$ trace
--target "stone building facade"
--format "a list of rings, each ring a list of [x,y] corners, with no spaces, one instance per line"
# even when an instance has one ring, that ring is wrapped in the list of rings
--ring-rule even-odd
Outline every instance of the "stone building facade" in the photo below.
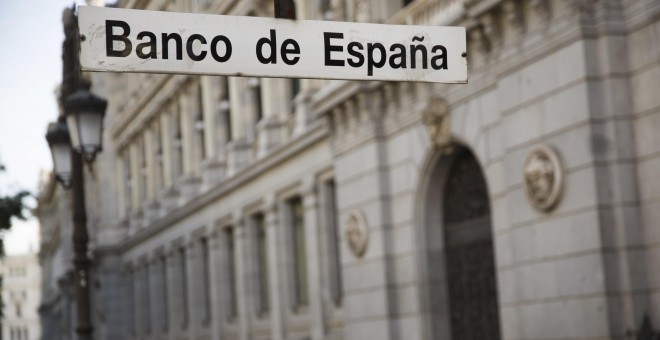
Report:
[[[468,31],[469,85],[274,79],[148,74],[93,74],[94,89],[108,98],[104,151],[88,184],[95,267],[95,335],[101,339],[628,339],[650,335],[660,324],[660,133],[660,3],[656,0],[325,0],[296,2],[298,18],[402,24],[466,26]],[[126,8],[272,17],[272,1],[206,1],[124,0],[117,5]]]
[[[0,276],[2,283],[0,290],[2,304],[1,309],[2,315],[0,331],[0,337],[5,340],[36,340],[41,338],[41,330],[38,310],[41,298],[41,272],[36,253],[32,252],[27,254],[7,256],[0,259]]]

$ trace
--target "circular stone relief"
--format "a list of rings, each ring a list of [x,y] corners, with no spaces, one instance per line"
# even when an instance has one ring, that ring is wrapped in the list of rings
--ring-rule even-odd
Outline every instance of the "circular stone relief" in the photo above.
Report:
[[[540,145],[535,147],[531,150],[526,158],[523,169],[523,179],[526,196],[531,204],[538,210],[543,212],[547,212],[553,209],[560,200],[563,183],[563,171],[558,154],[550,147],[546,145]]]
[[[366,250],[368,243],[368,228],[366,224],[366,221],[361,213],[357,210],[351,212],[348,217],[345,229],[345,234],[349,247],[356,257],[362,257]]]

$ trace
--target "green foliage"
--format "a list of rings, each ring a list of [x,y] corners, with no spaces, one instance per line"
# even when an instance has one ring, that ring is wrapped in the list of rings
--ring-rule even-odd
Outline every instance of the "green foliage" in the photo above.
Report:
[[[10,229],[12,225],[12,218],[17,218],[24,221],[27,218],[24,214],[26,207],[24,203],[24,198],[30,196],[29,191],[21,191],[13,195],[0,196],[0,232]],[[4,243],[0,234],[0,257],[4,257]],[[6,170],[4,165],[0,163],[0,173]]]
[[[24,198],[30,195],[30,193],[26,191],[22,191],[12,196],[0,197],[0,230],[8,230],[11,226],[11,222],[12,216],[25,221],[26,218],[24,214],[25,206],[23,202]]]

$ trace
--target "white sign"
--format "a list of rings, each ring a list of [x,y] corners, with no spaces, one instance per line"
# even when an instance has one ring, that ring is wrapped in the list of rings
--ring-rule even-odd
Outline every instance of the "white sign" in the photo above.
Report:
[[[368,80],[409,81],[452,83],[467,83],[466,38],[465,27],[455,27],[390,25],[323,21],[292,20],[257,17],[213,15],[148,11],[84,6],[79,8],[79,24],[81,44],[80,59],[82,71],[141,72],[249,76]]]

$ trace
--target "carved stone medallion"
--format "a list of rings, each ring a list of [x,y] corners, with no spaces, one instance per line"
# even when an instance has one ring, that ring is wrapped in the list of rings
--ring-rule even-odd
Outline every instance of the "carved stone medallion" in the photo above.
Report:
[[[368,227],[365,219],[359,211],[355,210],[349,214],[345,229],[345,234],[349,247],[356,257],[362,257],[364,254],[367,248],[369,236]]]
[[[540,145],[533,148],[528,155],[525,161],[523,169],[523,181],[526,195],[531,204],[538,210],[543,212],[547,212],[551,210],[556,206],[560,199],[563,185],[563,169],[558,155],[552,148],[546,145]]]

